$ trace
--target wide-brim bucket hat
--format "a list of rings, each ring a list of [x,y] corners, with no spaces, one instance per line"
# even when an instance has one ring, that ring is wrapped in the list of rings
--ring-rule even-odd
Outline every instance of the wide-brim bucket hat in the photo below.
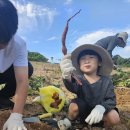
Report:
[[[80,53],[86,50],[86,51],[89,50],[95,51],[101,58],[102,59],[101,64],[101,66],[99,68],[98,75],[108,76],[112,72],[113,66],[113,61],[111,57],[107,51],[103,48],[100,46],[93,44],[85,44],[83,45],[82,45],[78,47],[72,52],[71,57],[72,63],[74,67],[75,67],[78,74],[82,74],[81,70],[80,69],[79,63],[78,62],[78,58]]]

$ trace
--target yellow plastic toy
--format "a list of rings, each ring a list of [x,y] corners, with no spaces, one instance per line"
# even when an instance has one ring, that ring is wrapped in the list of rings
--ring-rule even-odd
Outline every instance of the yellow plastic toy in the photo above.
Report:
[[[39,87],[40,96],[35,98],[34,101],[36,101],[40,103],[45,109],[48,113],[56,113],[60,111],[63,107],[65,102],[65,96],[62,90],[54,86],[48,86],[40,88]]]

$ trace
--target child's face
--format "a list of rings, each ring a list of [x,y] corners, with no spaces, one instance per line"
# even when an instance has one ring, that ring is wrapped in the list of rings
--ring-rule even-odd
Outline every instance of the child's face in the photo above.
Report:
[[[100,65],[98,59],[98,57],[94,55],[84,55],[86,56],[82,56],[79,61],[80,69],[83,73],[88,74],[97,73],[98,66]]]

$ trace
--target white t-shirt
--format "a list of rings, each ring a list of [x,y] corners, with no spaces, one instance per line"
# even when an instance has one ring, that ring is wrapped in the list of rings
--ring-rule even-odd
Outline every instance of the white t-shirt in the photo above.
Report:
[[[15,66],[28,66],[28,57],[27,59],[28,55],[25,41],[20,37],[17,35],[15,35],[10,41],[6,48],[0,50],[0,73],[2,73],[6,71],[12,64]]]

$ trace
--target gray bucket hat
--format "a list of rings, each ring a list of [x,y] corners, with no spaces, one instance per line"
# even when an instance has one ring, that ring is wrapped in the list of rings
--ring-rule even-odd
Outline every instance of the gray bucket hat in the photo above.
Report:
[[[113,63],[112,59],[109,54],[105,49],[100,46],[92,44],[86,44],[82,45],[78,47],[72,52],[71,57],[72,63],[74,67],[75,67],[78,74],[82,74],[82,72],[80,70],[78,61],[78,57],[80,53],[86,50],[92,50],[96,52],[101,58],[102,59],[101,66],[99,69],[99,70],[98,74],[101,75],[106,76],[110,75],[110,74],[112,71],[113,67]]]

